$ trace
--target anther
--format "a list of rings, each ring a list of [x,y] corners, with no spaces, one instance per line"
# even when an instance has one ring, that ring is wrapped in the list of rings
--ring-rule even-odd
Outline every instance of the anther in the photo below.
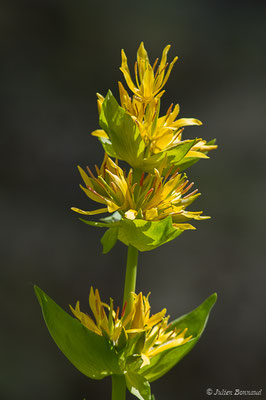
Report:
[[[140,186],[143,186],[144,176],[145,178],[145,172],[143,172],[141,177],[140,181],[139,185],[140,183]]]
[[[92,178],[95,179],[95,176],[94,175],[88,166],[86,166],[86,168]]]
[[[97,196],[101,198],[102,199],[104,199],[103,196],[102,196],[89,186],[87,185],[86,184],[87,189]]]
[[[194,184],[194,182],[192,182],[182,191],[182,195],[183,195],[189,191],[190,189]]]
[[[183,199],[186,199],[190,197],[199,191],[197,190],[199,189],[195,189],[194,191],[187,195],[188,196],[183,197]]]
[[[120,309],[118,305],[115,317],[115,323],[117,320],[119,315],[119,311]]]
[[[121,317],[122,319],[125,314],[126,306],[127,306],[127,302],[125,301],[124,305],[121,312]]]

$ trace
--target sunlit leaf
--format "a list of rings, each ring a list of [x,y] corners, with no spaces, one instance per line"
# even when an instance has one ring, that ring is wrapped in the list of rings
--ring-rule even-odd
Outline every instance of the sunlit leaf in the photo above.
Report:
[[[76,368],[85,375],[94,379],[101,379],[114,373],[118,374],[121,373],[118,363],[118,357],[115,351],[109,342],[103,337],[89,330],[76,319],[72,317],[58,306],[53,300],[42,291],[39,287],[35,286],[34,289],[42,310],[44,319],[48,329],[53,339],[59,348],[63,353]]]
[[[150,382],[156,380],[162,376],[181,360],[185,355],[189,353],[198,341],[204,330],[211,310],[216,301],[217,297],[216,293],[214,293],[205,300],[201,305],[191,312],[175,320],[171,324],[170,329],[176,328],[182,330],[188,328],[187,336],[192,334],[193,338],[183,345],[170,349],[164,351],[153,357],[150,364],[142,369],[142,375]]]
[[[114,151],[118,158],[128,162],[131,166],[138,166],[142,159],[145,146],[140,134],[138,127],[129,114],[121,107],[120,107],[110,90],[103,101],[100,117],[100,125],[107,133],[110,139],[112,146],[112,151]]]
[[[149,382],[142,376],[139,374],[130,372],[125,374],[125,377],[128,390],[136,397],[141,400],[151,400],[151,394]]]
[[[122,242],[127,245],[131,245],[135,247],[140,251],[148,251],[153,249],[175,238],[181,234],[183,230],[174,228],[172,223],[172,219],[170,216],[162,220],[156,221],[148,221],[141,219],[137,219],[133,220],[123,219],[119,228],[118,235],[118,239]]]
[[[112,228],[110,228],[106,231],[101,239],[101,241],[103,248],[103,253],[106,254],[114,247],[117,241],[118,237],[118,228],[116,227]]]

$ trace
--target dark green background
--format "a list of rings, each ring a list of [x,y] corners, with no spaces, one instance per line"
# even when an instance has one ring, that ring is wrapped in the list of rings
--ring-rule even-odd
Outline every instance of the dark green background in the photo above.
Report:
[[[125,267],[126,249],[121,243],[108,255],[102,255],[99,240],[103,232],[82,224],[70,210],[71,205],[89,210],[95,207],[79,189],[80,178],[75,165],[86,166],[101,162],[103,154],[99,142],[88,134],[98,126],[95,92],[105,94],[110,88],[117,97],[117,81],[123,79],[120,70],[120,49],[124,47],[132,67],[139,42],[143,40],[153,61],[168,43],[173,44],[169,57],[180,56],[171,75],[163,101],[163,112],[172,102],[181,104],[181,116],[200,118],[204,123],[203,127],[186,128],[184,137],[202,136],[207,139],[217,138],[219,150],[212,153],[209,161],[202,161],[187,172],[203,195],[192,207],[212,216],[211,220],[197,223],[198,230],[184,233],[174,241],[149,253],[140,254],[137,290],[152,291],[151,301],[154,312],[166,307],[173,318],[194,308],[210,294],[217,290],[219,297],[206,331],[197,346],[182,362],[163,378],[151,385],[158,400],[186,399],[206,399],[206,388],[253,390],[263,389],[265,394],[265,338],[266,334],[265,309],[265,145],[266,2],[262,1],[169,1],[115,1],[55,0],[7,1],[0,4],[1,86],[2,105],[1,158],[1,258],[2,262],[0,286],[1,316],[1,355],[0,400],[55,400],[110,399],[110,380],[92,381],[81,375],[62,355],[51,340],[42,320],[39,306],[33,292],[33,283],[37,284],[66,309],[78,299],[86,311],[90,284],[98,288],[106,301],[111,296],[121,302]]]

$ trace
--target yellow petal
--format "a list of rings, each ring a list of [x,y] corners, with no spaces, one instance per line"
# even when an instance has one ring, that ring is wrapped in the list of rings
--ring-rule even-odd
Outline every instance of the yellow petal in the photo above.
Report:
[[[80,320],[80,321],[85,327],[101,336],[101,332],[100,330],[96,325],[92,319],[87,315],[81,312],[80,311],[79,303],[78,301],[74,310],[71,305],[69,306],[72,312],[76,318]]]
[[[148,327],[152,327],[162,320],[165,315],[167,311],[167,309],[165,308],[160,312],[155,314],[150,318],[149,319],[146,323]]]
[[[134,305],[135,310],[135,314],[132,322],[131,329],[136,329],[134,328],[141,329],[144,327],[145,319],[144,313],[143,302],[142,294],[140,291],[139,295],[138,295]]]
[[[157,208],[152,208],[150,209],[145,211],[145,216],[146,220],[153,220],[158,216],[158,212]]]
[[[102,204],[106,204],[105,198],[97,193],[96,191],[85,188],[81,185],[80,186],[80,187],[85,193],[89,198],[97,202]]]
[[[177,105],[175,105],[174,110],[170,114],[167,120],[167,124],[170,125],[172,124],[179,113],[180,111],[180,107],[177,103]]]
[[[106,198],[106,203],[108,207],[108,212],[111,213],[112,213],[120,209],[121,207],[113,202],[107,199]]]
[[[131,333],[138,333],[143,332],[146,330],[144,329],[128,329],[127,328],[126,333],[130,334]]]
[[[163,129],[165,130],[161,130],[160,133],[163,133],[161,137],[156,140],[155,145],[156,147],[154,152],[156,155],[156,153],[161,151],[167,147],[171,142],[173,138],[173,134],[171,130],[169,129]]]
[[[122,63],[120,69],[121,70],[123,74],[127,84],[130,89],[135,93],[136,93],[136,89],[135,85],[132,80],[131,77],[127,62],[127,58],[125,53],[123,49],[122,49],[121,53]]]
[[[186,223],[181,224],[173,223],[173,227],[177,229],[184,230],[196,230],[196,228],[190,224],[184,224]]]
[[[195,212],[187,211],[183,211],[182,215],[186,217],[187,218],[189,218],[197,220],[209,219],[212,217],[208,216],[202,216],[202,211]]]
[[[158,75],[156,79],[156,89],[159,89],[163,81],[163,80],[165,73],[165,67],[167,60],[167,55],[169,51],[171,46],[169,45],[167,45],[164,49],[162,55],[162,56],[160,64],[158,68]]]
[[[90,289],[89,300],[89,304],[94,316],[97,323],[97,325],[100,321],[100,317],[99,312],[100,312],[99,308],[99,304],[97,307],[96,296],[96,290],[94,294],[94,291],[92,286]]]
[[[107,134],[104,130],[100,129],[96,129],[98,130],[95,130],[92,132],[91,133],[92,136],[94,136],[108,139],[109,138]]]
[[[71,210],[80,214],[85,215],[94,215],[102,213],[104,213],[108,212],[108,209],[106,208],[104,208],[92,211],[84,211],[80,209],[73,207],[72,206]]]
[[[201,152],[197,151],[190,150],[186,155],[185,158],[188,157],[200,158],[207,159],[209,158],[206,154]]]
[[[152,357],[162,352],[163,351],[185,344],[188,340],[190,340],[192,336],[191,336],[187,338],[186,339],[182,337],[178,337],[170,341],[158,346],[151,350],[147,352],[148,357]]]
[[[140,82],[143,80],[144,74],[146,69],[149,64],[149,62],[148,55],[143,43],[142,41],[137,52],[137,58],[138,70]]]
[[[177,55],[170,64],[169,68],[168,69],[162,84],[161,87],[163,87],[166,83],[168,79],[172,69],[174,65],[178,59]]]
[[[83,169],[79,166],[78,165],[78,169],[81,176],[86,186],[92,186],[92,182],[91,180]]]
[[[152,68],[149,63],[145,72],[140,88],[141,92],[142,90],[143,95],[145,98],[149,98],[152,96],[154,85],[154,73]]]
[[[178,129],[178,128],[188,126],[198,125],[198,126],[202,125],[202,122],[200,120],[193,118],[182,118],[175,121],[172,124],[173,128],[174,127]]]

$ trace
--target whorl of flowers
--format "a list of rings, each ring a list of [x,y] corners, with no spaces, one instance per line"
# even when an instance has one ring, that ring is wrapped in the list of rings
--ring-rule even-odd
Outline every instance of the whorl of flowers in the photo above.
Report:
[[[164,351],[184,344],[192,338],[192,335],[185,337],[188,328],[181,330],[175,328],[171,329],[171,325],[168,324],[169,316],[165,316],[167,310],[165,308],[160,312],[153,315],[150,314],[151,307],[149,301],[149,295],[145,297],[140,292],[139,294],[131,293],[133,300],[133,304],[129,313],[126,313],[127,306],[126,302],[120,314],[119,306],[115,311],[113,302],[110,298],[110,305],[102,302],[100,296],[98,289],[95,290],[91,287],[89,298],[89,304],[94,317],[95,321],[87,314],[80,311],[80,305],[79,300],[74,308],[70,306],[71,311],[80,322],[88,329],[98,335],[105,336],[115,347],[118,351],[123,350],[126,355],[139,354],[142,360],[140,364],[140,368],[150,364],[151,358]]]
[[[161,171],[155,169],[153,174],[142,174],[139,180],[134,182],[132,169],[130,169],[127,175],[120,167],[106,155],[100,168],[96,167],[96,177],[87,166],[88,174],[79,167],[79,170],[85,184],[85,187],[81,185],[81,188],[89,198],[106,206],[105,208],[101,208],[94,211],[84,211],[73,207],[72,210],[84,215],[92,215],[107,212],[112,213],[116,211],[120,212],[122,217],[133,220],[139,218],[149,221],[161,220],[171,214],[174,226],[181,229],[193,229],[193,226],[183,223],[191,219],[199,220],[209,218],[201,215],[202,211],[196,212],[187,211],[186,209],[200,194],[195,190],[188,193],[193,184],[188,181],[185,174],[181,174],[176,171],[172,175],[173,166],[169,169],[165,176],[160,175],[165,163],[161,164]]]

